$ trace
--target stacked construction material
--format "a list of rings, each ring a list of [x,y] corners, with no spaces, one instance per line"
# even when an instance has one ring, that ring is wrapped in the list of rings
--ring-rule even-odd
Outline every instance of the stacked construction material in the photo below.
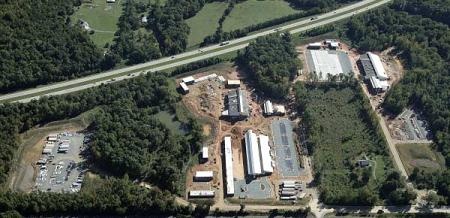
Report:
[[[297,181],[289,180],[284,180],[280,185],[279,195],[281,200],[296,200],[305,196],[304,193],[301,193],[303,190],[301,182]]]

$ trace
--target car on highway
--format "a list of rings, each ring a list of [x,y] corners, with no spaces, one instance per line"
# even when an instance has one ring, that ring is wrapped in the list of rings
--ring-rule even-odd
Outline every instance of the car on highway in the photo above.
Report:
[[[230,44],[230,41],[224,41],[219,44],[221,46]]]

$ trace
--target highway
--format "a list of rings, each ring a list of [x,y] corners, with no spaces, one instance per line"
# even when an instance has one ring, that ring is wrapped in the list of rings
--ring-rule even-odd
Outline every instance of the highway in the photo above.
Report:
[[[346,6],[330,12],[315,16],[313,20],[308,18],[300,21],[288,24],[240,38],[229,41],[229,43],[225,45],[218,44],[183,53],[170,57],[166,57],[144,63],[113,70],[84,77],[29,89],[6,94],[0,96],[0,102],[27,102],[42,96],[59,95],[78,91],[106,83],[114,82],[133,77],[141,73],[155,72],[164,70],[221,55],[245,48],[251,41],[259,37],[280,32],[288,32],[292,34],[308,30],[320,26],[336,22],[385,4],[392,0],[365,0],[360,2]]]

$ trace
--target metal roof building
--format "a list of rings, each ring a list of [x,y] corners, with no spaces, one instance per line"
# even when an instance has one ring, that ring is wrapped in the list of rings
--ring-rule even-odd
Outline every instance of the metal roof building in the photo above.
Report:
[[[245,91],[240,89],[236,89],[228,92],[227,97],[227,102],[228,110],[224,111],[221,115],[228,116],[234,118],[244,118],[249,116],[249,107],[247,99],[247,96]]]
[[[345,52],[332,50],[306,50],[306,61],[310,72],[315,74],[319,80],[328,80],[328,75],[333,75],[331,76],[342,74],[348,74],[352,72],[352,66],[350,60],[348,56]]]
[[[273,173],[272,159],[270,154],[269,137],[264,135],[259,135],[258,140],[259,138],[259,145],[261,153],[261,157],[262,171],[265,173]]]
[[[234,183],[233,167],[231,138],[232,137],[228,136],[224,138],[224,148],[225,162],[226,190],[226,194],[229,195],[234,195],[235,190]]]
[[[257,136],[256,135],[252,130],[248,130],[246,134],[245,135],[245,141],[247,165],[247,171],[249,175],[261,175],[262,173],[260,156],[260,152],[257,140]]]
[[[373,91],[377,93],[378,92],[383,92],[387,91],[390,87],[390,86],[386,80],[380,80],[376,77],[370,77],[370,84],[372,88]]]
[[[388,77],[384,68],[382,64],[381,60],[379,56],[374,54],[370,52],[367,53],[370,60],[376,73],[378,79],[383,80],[387,80],[388,78]]]

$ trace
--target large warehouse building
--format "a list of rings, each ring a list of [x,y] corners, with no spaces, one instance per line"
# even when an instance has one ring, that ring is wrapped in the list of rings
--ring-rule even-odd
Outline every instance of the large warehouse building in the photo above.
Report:
[[[261,135],[257,136],[252,130],[248,130],[245,136],[245,142],[247,165],[247,171],[248,175],[252,176],[256,176],[260,175],[269,174],[273,172],[272,159],[270,153],[269,139],[266,135]]]
[[[364,76],[365,81],[370,85],[371,89],[372,92],[377,93],[387,91],[390,87],[390,86],[387,81],[389,78],[387,75],[380,58],[379,56],[370,52],[365,53],[367,54],[361,55],[360,59],[360,63],[365,75]]]
[[[225,116],[229,117],[233,119],[244,119],[248,117],[249,115],[249,107],[247,99],[247,96],[245,91],[241,89],[235,89],[230,91],[229,91],[226,98],[226,102],[228,109],[228,110],[222,112],[222,115]]]
[[[348,56],[345,52],[332,50],[307,50],[306,55],[306,61],[310,72],[315,74],[319,80],[328,80],[328,75],[335,76],[341,74],[350,74],[352,71],[352,66],[350,60]]]

